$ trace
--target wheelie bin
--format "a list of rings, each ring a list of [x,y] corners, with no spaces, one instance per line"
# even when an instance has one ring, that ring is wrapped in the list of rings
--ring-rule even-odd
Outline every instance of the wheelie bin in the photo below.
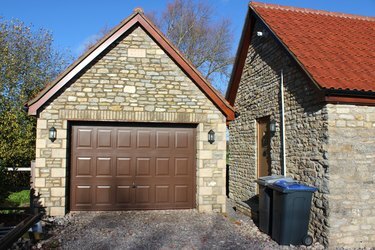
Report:
[[[307,246],[311,245],[313,241],[312,237],[307,234],[309,222],[312,196],[317,189],[317,188],[298,183],[289,182],[281,180],[273,183],[270,187],[273,191],[272,229],[272,239],[279,243],[281,245],[299,245],[303,244]]]
[[[290,177],[286,177],[281,175],[272,175],[270,176],[266,176],[260,177],[255,181],[258,183],[259,191],[259,229],[263,232],[269,235],[271,235],[272,228],[272,196],[273,190],[268,187],[270,185],[276,181],[283,180],[285,180],[291,182],[294,180]]]

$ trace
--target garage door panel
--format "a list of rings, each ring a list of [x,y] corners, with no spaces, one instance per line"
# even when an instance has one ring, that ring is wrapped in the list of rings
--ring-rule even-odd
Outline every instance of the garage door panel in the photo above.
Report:
[[[169,131],[156,131],[156,148],[161,149],[166,149],[170,148],[170,142],[171,138],[170,133]]]
[[[112,205],[111,199],[111,195],[113,192],[112,187],[107,185],[103,186],[99,185],[97,187],[96,185],[95,196],[96,200],[95,201],[97,205]]]
[[[112,159],[107,157],[98,157],[96,163],[96,176],[99,177],[107,177],[112,176]]]
[[[91,206],[92,200],[92,187],[90,186],[78,186],[72,187],[75,188],[75,202],[76,206]]]
[[[182,158],[175,158],[175,170],[174,172],[175,176],[185,176],[189,175],[189,158],[184,158],[180,157]]]
[[[136,176],[151,176],[151,158],[137,158],[136,161]]]
[[[132,131],[128,130],[118,129],[117,134],[117,148],[130,148],[132,144]]]
[[[135,195],[135,202],[138,203],[150,203],[152,202],[151,197],[152,199],[151,191],[151,187],[149,186],[140,186],[138,185],[135,189],[134,187]]]
[[[116,204],[129,204],[134,203],[134,201],[132,197],[132,186],[117,186],[116,195]]]
[[[92,141],[92,137],[93,129],[78,129],[77,134],[77,143],[76,147],[79,148],[93,148]]]
[[[97,148],[103,148],[103,149],[107,148],[111,148],[112,146],[112,130],[98,129],[97,132]]]
[[[182,202],[184,203],[189,201],[189,187],[186,185],[176,185],[174,189],[175,197],[175,202]]]
[[[170,172],[170,159],[168,158],[156,158],[156,163],[155,176],[169,176]]]
[[[168,185],[156,185],[155,188],[155,199],[156,203],[170,203],[172,202],[170,198],[170,186]]]
[[[151,148],[151,131],[138,131],[137,134],[137,148]]]
[[[91,171],[93,162],[91,157],[77,157],[76,160],[76,171],[74,171],[75,176],[80,177],[90,177],[92,176]]]
[[[132,176],[131,167],[131,158],[127,157],[119,157],[118,159],[117,157],[116,172],[116,176],[118,177],[122,177],[126,176],[128,177]]]
[[[154,127],[82,126],[73,126],[71,186],[71,210],[109,210],[190,208],[194,207],[195,150],[194,141],[194,128],[174,128],[169,124],[168,127]]]
[[[184,131],[179,131],[175,133],[175,148],[180,149],[184,149],[188,148],[189,144],[188,138],[189,138],[188,132]]]

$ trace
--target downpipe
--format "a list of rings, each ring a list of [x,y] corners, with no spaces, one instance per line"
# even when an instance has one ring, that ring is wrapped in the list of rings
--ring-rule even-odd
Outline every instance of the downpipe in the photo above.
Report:
[[[282,154],[282,175],[285,176],[286,176],[286,159],[285,140],[285,115],[284,96],[284,79],[283,70],[281,70],[280,75],[280,84],[281,102],[281,136]]]

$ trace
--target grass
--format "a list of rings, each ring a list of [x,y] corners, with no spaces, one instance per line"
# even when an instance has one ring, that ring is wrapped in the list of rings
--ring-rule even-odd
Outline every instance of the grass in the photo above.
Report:
[[[28,206],[29,204],[29,200],[30,190],[21,190],[23,191],[14,192],[9,195],[3,204],[0,205],[0,206],[21,207]]]

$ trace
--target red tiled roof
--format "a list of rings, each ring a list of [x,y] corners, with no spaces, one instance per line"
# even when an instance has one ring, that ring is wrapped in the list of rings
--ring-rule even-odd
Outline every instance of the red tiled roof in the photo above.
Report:
[[[320,87],[324,89],[363,91],[375,91],[375,18],[307,9],[287,7],[276,5],[252,2],[249,7],[254,10],[296,58]]]

